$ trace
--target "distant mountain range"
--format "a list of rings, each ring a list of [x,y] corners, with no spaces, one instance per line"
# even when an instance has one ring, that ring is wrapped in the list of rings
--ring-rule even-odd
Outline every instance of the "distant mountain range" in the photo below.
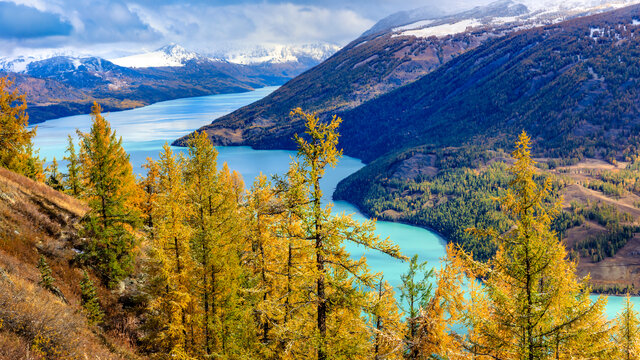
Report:
[[[246,53],[236,50],[224,58],[203,55],[187,50],[173,43],[155,51],[108,60],[97,57],[68,54],[58,54],[0,59],[0,73],[8,74],[15,81],[19,91],[28,95],[30,123],[34,124],[53,118],[89,112],[93,100],[100,102],[106,110],[113,111],[134,108],[155,102],[183,97],[247,91],[260,87],[282,84],[328,57],[337,49],[333,46],[324,44],[302,46],[253,49]]]
[[[176,67],[183,66],[187,61],[192,60],[222,62],[244,65],[287,64],[299,64],[306,67],[312,67],[322,62],[339,50],[338,46],[325,43],[293,45],[263,45],[244,48],[231,48],[217,51],[209,55],[202,55],[185,49],[178,45],[168,45],[155,51],[118,58],[110,60],[115,64],[125,67],[136,68],[159,67]]]
[[[292,140],[293,134],[301,131],[302,124],[290,124],[288,113],[293,107],[300,106],[306,110],[319,112],[321,116],[347,111],[419,79],[446,64],[453,59],[486,43],[519,31],[556,24],[566,20],[616,9],[637,1],[618,1],[610,2],[582,0],[568,0],[559,5],[559,1],[537,1],[529,0],[519,1],[505,0],[452,15],[442,15],[427,8],[396,14],[382,20],[359,38],[349,44],[321,64],[293,79],[266,98],[219,119],[204,128],[210,135],[215,143],[230,145],[249,145],[259,148],[291,148],[295,146]],[[224,134],[235,134],[231,138]]]

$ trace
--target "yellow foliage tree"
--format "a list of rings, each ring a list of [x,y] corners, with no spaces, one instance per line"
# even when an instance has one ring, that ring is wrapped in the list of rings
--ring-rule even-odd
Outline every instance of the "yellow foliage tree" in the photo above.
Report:
[[[82,172],[83,197],[87,200],[91,210],[85,220],[85,232],[90,239],[86,247],[85,259],[98,270],[105,282],[112,286],[132,272],[135,255],[135,229],[139,226],[140,214],[137,204],[141,195],[132,172],[129,156],[122,147],[122,139],[118,138],[108,122],[101,114],[101,107],[95,102],[92,109],[92,125],[88,133],[77,132],[80,138],[80,152],[79,156]]]
[[[343,357],[356,358],[370,356],[371,349],[365,322],[360,315],[366,296],[362,291],[363,287],[373,289],[379,280],[379,274],[374,274],[368,269],[365,257],[354,261],[345,249],[344,241],[350,241],[369,249],[377,250],[397,258],[406,259],[400,252],[399,248],[388,239],[381,239],[373,233],[375,226],[374,222],[358,223],[349,216],[332,216],[331,206],[323,207],[321,203],[322,197],[320,181],[324,174],[327,166],[334,167],[342,153],[337,147],[339,137],[337,129],[342,119],[335,116],[327,123],[321,122],[316,114],[307,114],[299,108],[292,111],[291,116],[300,118],[305,124],[306,130],[304,136],[296,136],[300,165],[292,167],[292,176],[302,181],[303,203],[297,205],[295,212],[300,218],[302,237],[313,250],[314,266],[310,275],[315,281],[314,299],[316,324],[311,344],[315,347],[318,360]],[[340,325],[350,323],[349,333]]]
[[[188,202],[192,209],[188,217],[188,224],[193,234],[191,253],[194,260],[193,284],[198,290],[194,295],[197,299],[198,320],[197,325],[202,340],[197,341],[205,356],[238,358],[252,353],[254,346],[254,335],[251,323],[251,309],[243,303],[241,283],[244,276],[241,261],[243,246],[243,216],[239,205],[242,198],[243,183],[238,174],[229,170],[225,163],[221,169],[217,168],[217,152],[204,132],[198,132],[188,139],[189,155],[185,165],[184,177],[186,186]]]
[[[638,317],[638,312],[633,309],[633,305],[630,300],[628,294],[625,300],[625,306],[622,312],[617,317],[615,321],[616,326],[613,335],[613,341],[617,348],[617,357],[620,359],[628,360],[640,358],[640,321]]]
[[[44,162],[40,160],[33,148],[32,141],[36,134],[36,126],[32,129],[28,129],[28,120],[26,96],[18,94],[17,89],[9,90],[13,85],[13,82],[6,76],[0,79],[0,166],[39,181],[44,181],[43,170],[42,166]]]
[[[191,255],[191,242],[192,232],[186,222],[191,210],[188,201],[186,187],[183,179],[184,159],[177,157],[166,143],[160,156],[157,201],[154,211],[156,235],[153,241],[151,256],[153,263],[153,288],[154,299],[150,305],[152,317],[158,324],[154,342],[171,357],[183,359],[188,358],[193,352],[189,330],[192,322],[193,292],[193,276],[194,266]]]
[[[466,347],[483,356],[504,359],[600,358],[609,352],[608,344],[600,340],[608,335],[603,311],[606,299],[601,298],[594,303],[589,299],[590,289],[586,283],[578,280],[575,272],[576,264],[568,260],[566,250],[550,227],[551,221],[558,210],[559,203],[549,203],[550,181],[546,180],[541,187],[536,183],[534,163],[530,155],[530,138],[523,132],[520,136],[512,155],[516,160],[511,170],[514,176],[507,194],[501,200],[502,211],[508,214],[513,221],[513,228],[503,235],[491,230],[468,229],[471,233],[484,239],[497,242],[498,248],[496,256],[486,264],[473,261],[472,256],[459,249],[454,256],[464,260],[466,272],[473,278],[483,278],[482,289],[486,296],[486,305],[480,310],[466,308],[466,322],[470,330]]]

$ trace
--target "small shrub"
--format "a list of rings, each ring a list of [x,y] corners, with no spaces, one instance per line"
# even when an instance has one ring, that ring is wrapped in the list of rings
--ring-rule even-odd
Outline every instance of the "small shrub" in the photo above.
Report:
[[[97,291],[92,281],[89,277],[86,270],[80,283],[81,293],[81,297],[82,305],[85,311],[85,314],[90,325],[95,325],[101,324],[104,316],[104,314],[100,306]]]

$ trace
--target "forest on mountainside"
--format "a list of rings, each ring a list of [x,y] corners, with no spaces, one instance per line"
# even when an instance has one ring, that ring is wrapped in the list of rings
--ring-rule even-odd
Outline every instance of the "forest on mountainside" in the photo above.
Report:
[[[463,247],[450,244],[440,271],[427,271],[419,258],[406,259],[396,245],[373,234],[375,222],[356,223],[350,216],[332,214],[330,206],[322,206],[320,182],[326,169],[337,164],[343,152],[338,148],[340,117],[324,123],[316,116],[295,108],[291,115],[305,123],[306,132],[296,137],[298,155],[285,175],[271,179],[259,176],[248,189],[236,173],[217,163],[217,152],[203,132],[189,138],[187,154],[177,154],[166,144],[158,159],[146,162],[147,175],[136,179],[121,141],[95,103],[90,132],[79,134],[79,142],[69,141],[66,173],[55,168],[55,161],[45,170],[31,142],[36,130],[27,130],[25,97],[3,90],[0,129],[4,133],[0,163],[8,174],[0,189],[22,186],[23,192],[50,192],[49,198],[71,202],[80,220],[64,230],[43,218],[34,228],[47,224],[57,250],[35,257],[19,247],[31,248],[34,240],[13,231],[20,225],[7,216],[0,219],[0,286],[7,291],[0,293],[0,357],[18,358],[30,355],[43,359],[123,358],[182,359],[232,358],[335,359],[469,359],[635,358],[640,342],[639,318],[630,301],[613,324],[604,315],[605,298],[590,300],[591,287],[576,275],[576,265],[552,228],[560,211],[555,180],[540,176],[531,156],[531,139],[523,132],[516,143],[511,166],[497,164],[492,167],[506,175],[489,179],[506,185],[495,187],[500,217],[509,226],[500,230],[477,223],[462,230],[478,244],[491,244],[493,256],[478,257]],[[411,263],[399,289],[394,289],[362,259],[353,259],[345,249],[345,242],[352,242]],[[580,213],[606,222],[618,219],[604,208]],[[36,310],[32,293],[47,299],[49,306]],[[14,270],[16,265],[39,275],[34,279]],[[12,209],[17,203],[0,198],[0,209]],[[450,191],[446,182],[435,185],[433,193]],[[69,330],[86,334],[69,341]],[[58,255],[66,248],[76,255],[65,258]],[[65,322],[55,321],[54,313],[64,314]]]

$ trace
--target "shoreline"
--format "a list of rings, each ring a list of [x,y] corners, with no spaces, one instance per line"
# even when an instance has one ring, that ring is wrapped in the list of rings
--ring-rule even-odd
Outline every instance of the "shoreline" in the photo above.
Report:
[[[99,99],[88,99],[84,101],[70,102],[62,102],[50,104],[43,106],[39,106],[35,104],[28,104],[27,113],[28,115],[32,109],[37,113],[41,110],[59,107],[63,107],[68,104],[73,107],[77,107],[77,111],[71,111],[59,114],[53,114],[49,117],[43,120],[38,119],[34,122],[31,121],[31,115],[28,126],[31,127],[46,123],[48,121],[73,116],[90,115],[91,109],[94,100],[102,107],[105,114],[140,109],[148,106],[176,100],[221,95],[228,95],[248,93],[253,92],[268,87],[278,87],[283,85],[271,85],[262,87],[240,90],[241,91],[218,92],[214,92],[207,94],[189,96],[169,97],[159,100],[146,103],[144,100],[138,100],[126,99],[133,102],[139,102],[143,105],[128,107],[117,107],[100,102]]]

